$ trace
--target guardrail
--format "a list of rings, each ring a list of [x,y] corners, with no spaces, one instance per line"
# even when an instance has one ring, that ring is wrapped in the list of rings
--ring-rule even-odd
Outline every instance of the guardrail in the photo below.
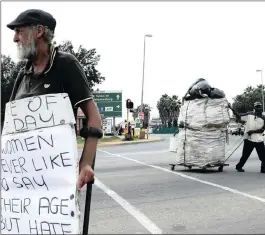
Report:
[[[179,128],[177,127],[172,127],[168,128],[156,128],[158,129],[153,128],[152,133],[153,134],[175,134],[177,131],[177,133],[179,132]]]

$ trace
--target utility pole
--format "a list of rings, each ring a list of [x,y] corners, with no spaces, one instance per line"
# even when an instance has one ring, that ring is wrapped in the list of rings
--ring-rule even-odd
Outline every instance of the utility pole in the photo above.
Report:
[[[149,139],[149,125],[150,115],[150,111],[151,111],[149,107],[148,106],[148,110],[147,115],[148,115],[147,120],[147,139]]]
[[[265,112],[264,107],[264,90],[263,81],[263,77],[262,70],[256,70],[256,72],[260,72],[261,74],[261,78],[262,90],[261,88],[262,98],[263,112],[264,113]]]
[[[145,55],[146,41],[146,37],[151,37],[153,36],[149,34],[145,34],[147,35],[144,35],[144,46],[143,61],[143,71],[142,80],[142,84],[141,99],[141,111],[144,112],[143,96],[144,94],[144,83],[145,67]],[[142,124],[142,128],[143,126],[143,121],[141,122]]]

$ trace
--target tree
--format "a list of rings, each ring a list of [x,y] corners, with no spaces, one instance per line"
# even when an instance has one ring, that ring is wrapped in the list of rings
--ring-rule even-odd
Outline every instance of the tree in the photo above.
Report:
[[[255,102],[261,102],[262,104],[262,85],[258,85],[256,88],[249,86],[246,88],[242,94],[240,94],[233,98],[233,107],[237,112],[242,113],[247,112],[253,110],[254,107],[253,106]],[[265,91],[263,86],[263,91],[265,97]]]
[[[144,110],[144,118],[143,125],[146,129],[148,126],[149,122],[150,110],[150,106],[147,104],[143,104]],[[140,104],[134,111],[132,115],[134,119],[138,118],[139,111],[140,113],[142,110],[142,108]]]
[[[100,60],[100,55],[96,55],[96,49],[91,49],[89,50],[85,49],[81,44],[79,47],[77,51],[75,52],[71,41],[65,41],[63,44],[59,45],[60,50],[70,53],[76,57],[82,66],[85,73],[88,81],[89,81],[89,85],[92,90],[96,83],[97,84],[101,84],[105,79],[105,77],[102,77],[101,74],[96,68],[97,65]]]
[[[1,124],[3,124],[5,111],[5,106],[8,101],[9,103],[9,101],[16,78],[20,70],[25,66],[25,62],[23,61],[19,62],[16,64],[9,56],[1,55]]]
[[[157,103],[157,108],[159,112],[160,118],[164,127],[172,127],[172,126],[176,127],[178,124],[178,120],[180,108],[181,103],[178,97],[179,96],[173,95],[171,98],[169,95],[165,94],[163,95],[162,95],[160,99]]]

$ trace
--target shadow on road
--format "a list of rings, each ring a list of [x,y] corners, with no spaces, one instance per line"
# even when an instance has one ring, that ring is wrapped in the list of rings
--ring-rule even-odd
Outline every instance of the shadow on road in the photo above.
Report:
[[[214,173],[218,173],[220,174],[224,172],[219,172],[218,170],[218,166],[217,168],[208,169],[204,170],[199,168],[191,169],[175,169],[174,171],[186,173],[188,172],[189,173],[200,173],[205,174]]]

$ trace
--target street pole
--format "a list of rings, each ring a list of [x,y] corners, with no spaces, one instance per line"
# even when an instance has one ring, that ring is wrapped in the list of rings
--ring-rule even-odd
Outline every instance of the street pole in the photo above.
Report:
[[[142,80],[142,84],[141,99],[141,110],[143,113],[143,100],[144,86],[144,78],[145,64],[145,47],[146,41],[146,37],[144,34],[144,46],[143,61],[143,69]]]
[[[105,119],[103,115],[101,115],[101,119],[102,123],[101,122],[102,126],[103,136],[102,138],[106,137],[105,136],[105,128],[104,123],[103,123]]]
[[[148,119],[147,130],[147,139],[149,139],[149,125],[150,113],[150,109],[148,109],[148,117],[147,121]]]
[[[265,112],[264,105],[264,91],[263,86],[264,88],[263,83],[263,77],[262,70],[256,70],[256,72],[260,72],[261,74],[261,78],[262,90],[261,88],[262,97],[263,111],[264,112]]]
[[[115,117],[113,117],[113,132],[114,136],[117,136],[116,132],[115,121]]]
[[[263,113],[265,111],[264,108],[264,93],[263,82],[263,78],[262,69],[261,71],[261,77],[262,91],[262,99],[263,109]]]
[[[145,55],[146,41],[146,37],[152,37],[152,35],[148,34],[146,35],[144,35],[144,46],[143,61],[143,71],[142,80],[142,84],[141,99],[141,111],[144,112],[143,96],[144,92],[144,81],[145,65]],[[143,125],[143,122],[142,123]]]
[[[145,55],[146,41],[146,37],[152,37],[152,35],[148,34],[149,35],[144,35],[144,46],[143,61],[143,70],[142,81],[142,85],[141,100],[141,109],[142,113],[144,111],[143,102],[144,86],[144,80],[145,64]]]
[[[127,135],[129,135],[129,109],[127,109]]]

